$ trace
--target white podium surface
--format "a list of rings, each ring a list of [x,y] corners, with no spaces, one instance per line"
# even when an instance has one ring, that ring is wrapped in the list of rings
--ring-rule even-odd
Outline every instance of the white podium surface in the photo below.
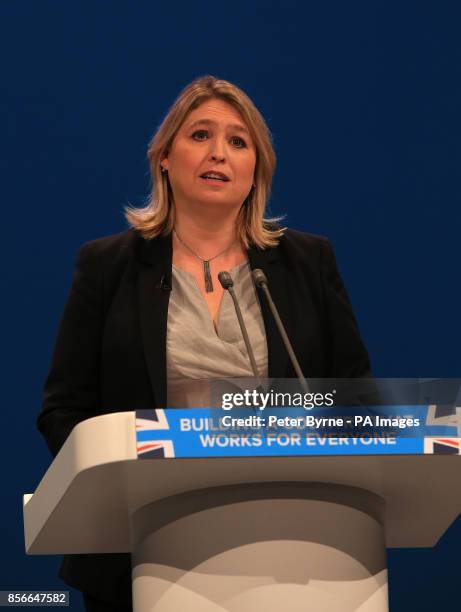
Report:
[[[375,493],[385,500],[386,547],[433,547],[461,512],[461,456],[443,455],[347,456],[266,457],[240,458],[160,459],[138,460],[136,453],[134,411],[105,415],[84,421],[76,426],[33,495],[24,495],[24,515],[26,551],[30,554],[50,554],[108,552],[127,552],[131,551],[130,517],[135,511],[149,503],[181,493],[220,486],[260,482],[325,483],[351,486]]]
[[[132,552],[133,573],[133,599],[135,611],[175,612],[186,610],[242,612],[300,611],[308,609],[338,611],[383,612],[387,611],[387,586],[386,547],[433,547],[461,512],[461,455],[381,455],[136,459],[135,412],[109,414],[85,421],[76,426],[33,495],[24,495],[25,544],[28,554],[42,554]]]

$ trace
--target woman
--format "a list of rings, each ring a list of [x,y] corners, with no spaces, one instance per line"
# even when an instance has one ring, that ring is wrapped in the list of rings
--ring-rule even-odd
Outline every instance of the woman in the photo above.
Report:
[[[216,278],[220,270],[230,270],[241,301],[260,375],[279,378],[295,376],[264,299],[259,300],[251,278],[251,268],[263,269],[305,375],[314,378],[362,377],[369,372],[369,361],[328,240],[282,228],[263,217],[276,161],[267,125],[249,98],[233,84],[208,76],[199,78],[183,90],[159,128],[148,149],[154,190],[147,208],[127,210],[127,218],[132,227],[125,232],[87,244],[80,250],[74,280],[61,323],[38,425],[55,455],[77,422],[102,413],[195,403],[193,380],[249,376],[253,375],[229,298]],[[130,557],[126,555],[81,555],[66,557],[60,575],[71,585],[84,591],[87,610],[127,610],[130,606]]]

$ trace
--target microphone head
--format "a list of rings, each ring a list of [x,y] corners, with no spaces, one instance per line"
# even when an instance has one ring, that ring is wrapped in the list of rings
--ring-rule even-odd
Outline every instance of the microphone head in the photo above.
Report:
[[[225,271],[222,271],[218,273],[218,279],[222,287],[226,290],[233,287],[233,281],[231,276],[229,272]]]
[[[256,286],[261,287],[268,284],[267,278],[264,272],[260,269],[254,269],[252,273],[253,279],[256,285]]]

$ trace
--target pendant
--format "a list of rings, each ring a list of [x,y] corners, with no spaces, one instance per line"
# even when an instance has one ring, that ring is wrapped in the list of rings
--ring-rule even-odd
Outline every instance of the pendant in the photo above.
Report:
[[[213,292],[214,288],[213,289],[213,284],[211,274],[209,262],[208,260],[204,260],[203,262],[204,266],[204,272],[205,288],[206,292]]]

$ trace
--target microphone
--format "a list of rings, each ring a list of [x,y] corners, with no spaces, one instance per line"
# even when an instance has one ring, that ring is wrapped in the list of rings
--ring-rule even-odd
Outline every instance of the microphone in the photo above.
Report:
[[[259,383],[259,375],[253,351],[242,315],[241,311],[233,286],[233,280],[229,272],[225,271],[218,272],[218,279],[222,287],[229,292],[232,298],[239,323],[246,347],[248,353],[253,374],[257,382]]]
[[[305,378],[295,354],[287,334],[276,307],[272,299],[268,286],[267,277],[261,269],[255,269],[252,273],[253,279],[257,287],[259,287],[263,292],[266,298],[282,340],[288,353],[289,357],[304,393],[309,393],[309,389],[305,380]]]

